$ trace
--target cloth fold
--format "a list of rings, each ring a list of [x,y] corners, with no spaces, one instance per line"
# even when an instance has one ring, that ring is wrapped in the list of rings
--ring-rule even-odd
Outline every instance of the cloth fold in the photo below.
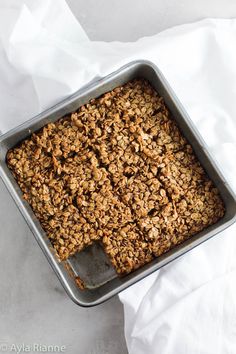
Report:
[[[91,42],[63,0],[52,1],[2,0],[0,4],[0,106],[0,131],[5,132],[76,91],[89,82],[106,75],[128,62],[137,59],[146,59],[155,63],[163,73],[181,101],[206,142],[210,152],[219,165],[232,187],[236,192],[236,107],[235,103],[236,91],[236,20],[208,19],[170,29],[151,37],[145,37],[133,43],[109,42]],[[236,230],[235,225],[164,268],[156,272],[120,294],[120,298],[124,305],[125,319],[125,332],[128,349],[130,354],[231,354],[236,352]]]

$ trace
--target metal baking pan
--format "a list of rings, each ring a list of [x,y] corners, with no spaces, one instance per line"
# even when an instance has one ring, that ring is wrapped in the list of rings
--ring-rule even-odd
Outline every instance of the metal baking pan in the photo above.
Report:
[[[40,246],[69,296],[77,304],[83,306],[91,306],[96,305],[106,300],[175,259],[229,226],[236,220],[236,198],[213,160],[209,154],[206,145],[167,82],[156,66],[149,62],[140,60],[131,63],[102,79],[85,87],[55,106],[49,109],[0,137],[0,174],[7,188],[28,224]],[[127,276],[119,278],[116,274],[100,245],[96,244],[60,263],[51,244],[29,205],[22,197],[21,191],[6,164],[6,155],[7,151],[49,122],[53,122],[65,115],[76,110],[82,105],[108,91],[137,77],[141,77],[147,79],[160,95],[164,97],[165,101],[182,132],[192,146],[202,165],[219,190],[226,207],[225,216],[215,224],[209,227],[178,246]],[[76,277],[82,278],[86,286],[86,290],[81,290],[76,283]]]

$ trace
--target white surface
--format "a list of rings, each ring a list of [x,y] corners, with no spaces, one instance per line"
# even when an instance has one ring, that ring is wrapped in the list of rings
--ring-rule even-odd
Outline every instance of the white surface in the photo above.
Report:
[[[166,75],[187,108],[192,118],[196,120],[200,119],[200,127],[218,161],[223,161],[229,180],[234,167],[228,153],[235,148],[232,139],[235,128],[231,123],[230,116],[235,114],[235,107],[229,103],[233,101],[235,87],[228,78],[234,75],[231,59],[234,55],[233,46],[229,46],[226,57],[218,55],[211,57],[210,65],[205,66],[205,59],[209,57],[208,48],[211,44],[211,54],[218,49],[218,45],[229,45],[228,22],[221,21],[214,29],[214,22],[209,21],[201,24],[206,30],[198,29],[198,25],[175,29],[176,38],[173,40],[171,31],[132,45],[114,44],[111,51],[110,45],[100,43],[90,44],[76,22],[64,8],[62,12],[56,11],[62,2],[57,0],[57,5],[47,7],[50,1],[28,3],[34,15],[26,8],[18,10],[20,2],[15,11],[13,6],[10,11],[10,18],[1,10],[1,32],[5,53],[2,57],[2,84],[5,92],[1,102],[2,111],[1,122],[4,131],[22,120],[75,90],[96,74],[103,75],[132,58],[145,57],[157,62]],[[47,343],[53,339],[54,344],[64,344],[68,346],[68,352],[75,352],[114,353],[126,350],[114,338],[115,329],[111,325],[112,315],[108,319],[109,324],[106,337],[102,331],[101,349],[97,343],[99,336],[95,332],[96,327],[106,329],[104,319],[105,315],[97,309],[84,310],[86,314],[82,321],[76,314],[84,309],[75,308],[75,312],[68,308],[74,304],[65,305],[69,301],[64,294],[60,294],[61,304],[54,292],[49,290],[53,282],[49,275],[48,267],[44,259],[35,266],[36,270],[30,268],[35,260],[34,252],[41,252],[35,248],[30,249],[28,241],[22,243],[22,235],[18,240],[13,252],[16,262],[9,262],[10,256],[4,251],[10,249],[19,226],[5,221],[12,221],[13,214],[9,215],[7,204],[0,216],[11,232],[6,231],[7,239],[1,237],[3,258],[6,262],[8,271],[1,271],[4,285],[2,302],[8,310],[8,315],[2,307],[2,313],[4,328],[0,328],[3,339],[12,342],[16,337],[18,342],[35,341]],[[171,316],[175,310],[175,322],[168,323],[168,311],[165,312],[166,323],[160,313],[164,313],[161,301],[165,296],[154,300],[161,306],[155,312],[150,309],[150,302],[144,299],[151,299],[162,293],[168,295],[168,289],[165,284],[157,282],[150,288],[150,296],[143,299],[139,293],[145,294],[149,280],[138,285],[139,291],[132,288],[122,295],[127,317],[126,333],[131,353],[155,352],[163,347],[167,354],[177,345],[175,333],[168,330],[181,328],[179,322],[182,306],[171,306]],[[215,139],[221,139],[222,130],[216,129],[209,135],[205,133],[210,131],[207,124],[210,119],[224,119],[224,145],[219,147],[215,146]],[[185,286],[168,298],[169,304],[182,303],[179,298],[192,287]],[[27,305],[30,309],[26,323],[28,336],[25,335],[25,330],[19,326],[21,318],[26,319]],[[224,243],[228,247],[219,247],[224,257],[228,259],[227,250],[232,250],[231,240]],[[205,85],[201,97],[196,94],[203,89],[201,72],[204,72],[204,84],[215,81],[213,86]],[[115,320],[120,324],[122,319],[113,308],[105,314],[116,314]],[[44,281],[38,281],[43,274],[43,266],[47,268],[45,275],[45,287],[38,286]],[[18,270],[19,278],[14,278],[16,265],[21,264],[22,258],[26,261]],[[207,283],[214,272],[214,258],[211,271],[205,274]],[[215,111],[215,106],[209,106],[209,99],[223,109]],[[74,336],[67,328],[74,329],[78,323],[79,329]],[[62,307],[65,324],[60,322],[59,315]],[[75,338],[87,336],[87,341],[76,342]],[[173,281],[171,269],[164,279]],[[11,32],[17,17],[18,21],[10,38],[6,35]],[[184,323],[187,334],[190,327],[187,319]],[[184,279],[189,286],[189,272]],[[37,336],[41,328],[45,329],[43,335]],[[219,71],[218,66],[222,67],[222,63],[227,70]],[[22,284],[22,279],[26,279],[26,291]],[[35,312],[35,305],[39,301],[39,310]],[[222,84],[222,80],[227,83],[227,91]],[[184,348],[180,346],[179,353],[184,354]],[[58,332],[51,331],[54,323]],[[181,261],[180,268],[175,267],[173,271],[181,271]],[[190,340],[186,340],[189,347],[192,342],[192,336]],[[228,265],[231,272],[233,265],[230,261]],[[221,295],[218,300],[222,301],[226,299]],[[103,61],[104,55],[108,59],[108,63]],[[231,300],[233,315],[235,307]],[[204,251],[201,259],[206,260],[205,255]],[[227,328],[231,328],[231,323],[227,322]],[[199,56],[202,52],[203,47],[205,56]],[[223,37],[221,25],[225,28]],[[147,314],[154,314],[152,320]],[[67,332],[65,336],[63,330],[66,326]],[[91,60],[81,60],[89,56]],[[220,338],[225,340],[225,332]],[[214,306],[209,313],[216,311]],[[204,31],[210,35],[204,37]],[[48,9],[45,13],[40,8]],[[164,341],[170,337],[168,344]],[[90,326],[88,335],[86,329]],[[222,278],[226,285],[226,278]],[[158,327],[159,331],[152,331]],[[9,297],[10,290],[13,295]],[[195,324],[190,320],[191,326]],[[141,299],[142,305],[138,306]],[[217,38],[216,42],[211,38]]]
[[[112,41],[116,40],[123,41],[133,41],[145,36],[153,35],[170,27],[181,24],[200,20],[207,17],[226,18],[236,17],[236,4],[235,0],[199,0],[195,1],[187,0],[121,0],[85,0],[66,0],[73,12],[91,40]]]

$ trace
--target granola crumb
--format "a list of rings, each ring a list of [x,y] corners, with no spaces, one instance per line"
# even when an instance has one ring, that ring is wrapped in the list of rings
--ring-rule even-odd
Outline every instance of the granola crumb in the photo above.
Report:
[[[84,290],[86,287],[83,281],[80,277],[77,276],[75,279],[76,283],[81,290]]]

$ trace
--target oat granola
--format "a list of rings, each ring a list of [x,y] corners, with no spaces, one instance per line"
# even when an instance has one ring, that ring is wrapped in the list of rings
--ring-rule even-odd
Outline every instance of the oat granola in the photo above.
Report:
[[[8,152],[7,162],[23,193],[24,198],[28,201],[62,261],[99,239],[102,244],[118,274],[126,274],[136,269],[219,220],[224,214],[224,206],[217,190],[199,163],[191,147],[181,133],[164,101],[146,80],[136,79],[109,92],[81,107],[74,113],[46,126],[16,147]]]

